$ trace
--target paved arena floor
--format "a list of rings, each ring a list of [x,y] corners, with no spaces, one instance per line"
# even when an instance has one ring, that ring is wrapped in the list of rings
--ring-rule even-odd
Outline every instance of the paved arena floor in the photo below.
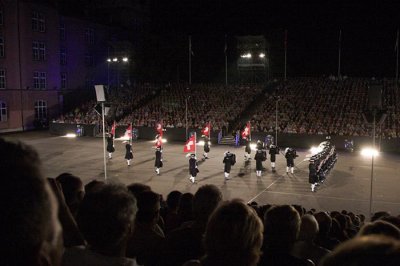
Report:
[[[124,158],[125,148],[121,141],[115,141],[116,151],[112,159],[107,162],[108,181],[113,182],[120,182],[126,184],[137,182],[144,183],[151,186],[153,190],[166,196],[172,190],[195,193],[200,186],[206,184],[213,184],[219,187],[223,193],[225,199],[240,198],[248,202],[255,201],[261,204],[300,204],[308,209],[312,208],[325,211],[339,210],[343,209],[368,215],[370,203],[371,173],[371,158],[362,157],[358,152],[352,153],[339,152],[337,164],[325,181],[314,193],[310,191],[310,186],[308,182],[308,164],[305,160],[309,152],[305,150],[298,150],[299,157],[295,161],[295,174],[286,174],[285,158],[281,155],[277,156],[277,172],[272,174],[269,159],[264,164],[266,170],[261,178],[256,177],[254,159],[248,163],[244,162],[244,147],[237,148],[221,145],[213,145],[209,154],[210,159],[203,161],[199,161],[199,173],[195,185],[188,180],[188,160],[183,152],[183,143],[165,143],[163,155],[164,166],[159,177],[154,172],[154,160],[155,156],[152,141],[138,141],[133,144],[134,157],[132,165],[128,167]],[[48,177],[54,177],[64,172],[69,172],[80,177],[86,183],[95,179],[104,181],[102,139],[86,137],[71,139],[51,135],[46,132],[29,132],[23,133],[9,134],[2,136],[9,139],[17,139],[31,145],[37,149],[43,162],[44,172]],[[373,185],[373,195],[372,212],[387,210],[396,215],[400,213],[400,156],[389,154],[381,154],[374,160]],[[225,182],[222,163],[223,155],[227,149],[236,154],[237,162],[233,167],[231,174],[231,179]],[[202,157],[202,147],[198,147],[198,158]]]

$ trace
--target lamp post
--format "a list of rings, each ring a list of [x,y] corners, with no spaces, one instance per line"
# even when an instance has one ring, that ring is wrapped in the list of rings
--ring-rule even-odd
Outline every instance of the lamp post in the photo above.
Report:
[[[120,84],[120,63],[123,64],[129,63],[129,58],[126,56],[122,56],[124,57],[119,57],[107,58],[108,68],[108,86],[110,86],[110,64],[117,64],[117,89],[119,88]]]
[[[275,145],[278,146],[278,108],[279,96],[276,100],[275,117]]]
[[[188,99],[191,97],[189,96],[188,95],[185,99],[185,120],[186,136],[185,134],[187,140],[188,138]]]

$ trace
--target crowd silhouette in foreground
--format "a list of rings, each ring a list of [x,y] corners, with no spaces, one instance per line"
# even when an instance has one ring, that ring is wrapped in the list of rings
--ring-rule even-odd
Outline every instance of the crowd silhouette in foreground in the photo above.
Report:
[[[375,213],[369,222],[364,215],[345,211],[322,212],[313,209],[307,210],[299,205],[259,205],[255,202],[246,203],[239,199],[225,201],[219,188],[213,185],[202,185],[195,194],[170,191],[166,200],[149,186],[138,183],[126,185],[92,181],[84,185],[79,177],[65,172],[54,178],[44,178],[39,157],[34,149],[22,143],[6,141],[0,138],[0,150],[8,152],[0,152],[0,171],[5,180],[1,187],[2,202],[1,209],[3,225],[0,239],[2,248],[0,265],[86,265],[90,266],[123,265],[235,265],[239,266],[256,265],[400,265],[400,217],[384,212]]]

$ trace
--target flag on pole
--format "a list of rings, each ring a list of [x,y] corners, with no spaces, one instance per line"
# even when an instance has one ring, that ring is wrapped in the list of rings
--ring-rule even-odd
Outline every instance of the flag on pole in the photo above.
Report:
[[[250,123],[249,121],[246,125],[246,126],[242,132],[241,134],[242,138],[242,139],[246,139],[249,138],[250,134]]]
[[[114,120],[112,127],[111,128],[111,134],[115,137],[116,123]]]
[[[163,128],[161,123],[157,123],[156,128],[156,130],[161,137],[162,137],[163,133]]]
[[[132,137],[132,124],[129,124],[129,125],[125,132],[124,137],[125,138],[131,139]]]
[[[196,136],[195,134],[191,136],[185,144],[183,151],[186,152],[195,152],[196,148],[195,150],[196,144]]]
[[[211,128],[211,124],[209,121],[204,128],[203,128],[201,132],[202,132],[202,135],[209,137],[210,137]]]

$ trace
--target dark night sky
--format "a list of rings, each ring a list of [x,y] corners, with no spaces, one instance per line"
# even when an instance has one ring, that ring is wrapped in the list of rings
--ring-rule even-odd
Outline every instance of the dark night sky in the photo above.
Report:
[[[170,32],[194,35],[193,45],[194,49],[204,43],[206,38],[221,40],[226,32],[229,36],[259,34],[265,35],[267,39],[271,44],[272,53],[283,54],[283,42],[284,30],[288,29],[288,71],[295,75],[313,75],[337,73],[337,54],[339,29],[342,29],[342,73],[354,76],[393,76],[396,61],[394,49],[396,37],[396,31],[400,23],[400,1],[354,1],[350,0],[332,1],[328,0],[290,1],[282,1],[252,0],[248,1],[206,0],[154,0],[152,7],[152,32],[164,34]]]

